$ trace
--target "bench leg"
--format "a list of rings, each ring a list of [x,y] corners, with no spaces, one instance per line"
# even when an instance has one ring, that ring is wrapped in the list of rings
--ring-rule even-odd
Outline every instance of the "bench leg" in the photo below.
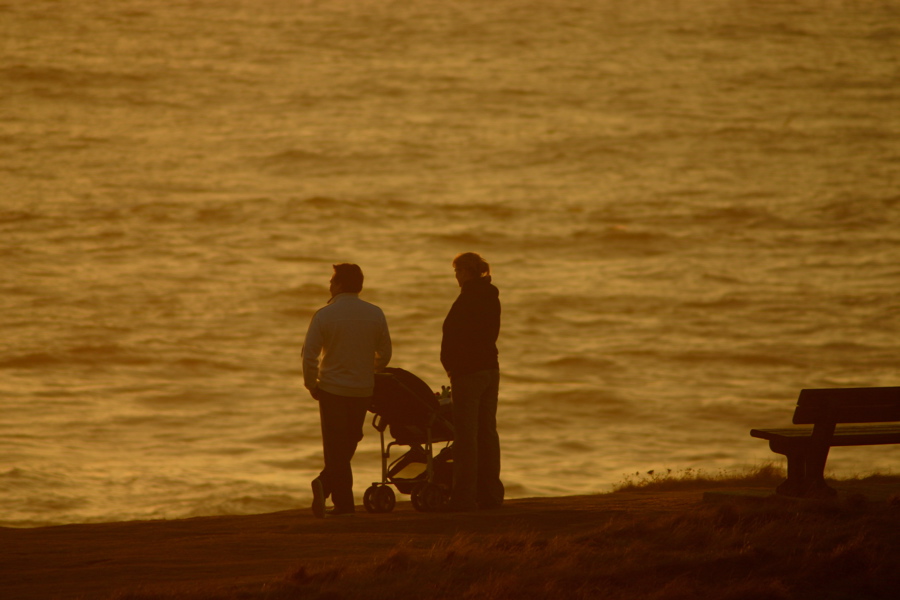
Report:
[[[787,479],[776,488],[776,493],[780,495],[795,497],[799,497],[803,496],[806,488],[806,472],[807,464],[805,452],[800,449],[796,448],[788,450],[783,448],[776,449],[772,448],[774,452],[781,453],[786,456],[788,465],[787,474]]]
[[[819,449],[810,448],[809,445],[788,447],[778,445],[771,450],[786,456],[788,465],[787,479],[776,488],[776,492],[780,495],[795,497],[818,498],[830,498],[836,496],[837,492],[825,483],[824,476],[824,469],[827,459],[829,448]]]
[[[805,488],[803,494],[804,497],[816,498],[830,498],[837,495],[837,491],[827,485],[824,479],[824,470],[830,448],[826,445],[824,448],[818,449],[811,448],[807,453],[805,461]]]

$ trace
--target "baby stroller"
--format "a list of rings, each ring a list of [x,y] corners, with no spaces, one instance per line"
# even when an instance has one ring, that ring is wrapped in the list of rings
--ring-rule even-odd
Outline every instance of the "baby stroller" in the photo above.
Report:
[[[398,368],[388,368],[375,375],[374,399],[369,411],[374,413],[372,424],[380,432],[381,446],[382,480],[371,485],[364,494],[364,506],[369,513],[385,513],[393,510],[396,500],[391,484],[401,493],[410,495],[414,508],[419,511],[437,511],[448,502],[452,481],[452,443],[454,436],[450,399],[448,393],[437,396],[425,382],[409,372]],[[393,446],[408,446],[409,450],[388,465],[390,451]],[[433,456],[433,443],[448,442],[437,456]],[[385,431],[394,439],[385,446]]]

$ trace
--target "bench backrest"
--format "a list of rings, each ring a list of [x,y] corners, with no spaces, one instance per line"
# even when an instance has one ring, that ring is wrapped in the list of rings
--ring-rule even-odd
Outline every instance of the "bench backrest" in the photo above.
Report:
[[[872,388],[802,389],[793,418],[793,424],[842,423],[870,423],[900,421],[900,387]]]

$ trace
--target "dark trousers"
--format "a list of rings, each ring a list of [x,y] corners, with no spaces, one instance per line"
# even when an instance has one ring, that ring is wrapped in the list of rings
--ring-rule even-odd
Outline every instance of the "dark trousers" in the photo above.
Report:
[[[330,495],[335,508],[343,510],[353,509],[355,505],[352,488],[353,480],[351,461],[359,442],[363,437],[363,426],[368,408],[372,401],[371,397],[365,398],[339,396],[321,390],[317,392],[319,403],[325,466],[319,476],[323,484],[326,497]]]
[[[455,435],[453,450],[454,473],[451,500],[456,507],[471,508],[478,504],[486,507],[499,505],[502,500],[502,491],[499,500],[495,497],[502,488],[500,481],[500,446],[496,422],[499,388],[499,369],[490,369],[451,378]]]

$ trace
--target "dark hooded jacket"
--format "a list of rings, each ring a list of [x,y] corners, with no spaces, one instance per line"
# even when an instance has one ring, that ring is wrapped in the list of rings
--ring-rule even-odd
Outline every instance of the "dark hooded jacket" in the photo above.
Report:
[[[498,290],[491,282],[491,276],[485,276],[467,281],[462,285],[460,293],[451,308],[443,324],[443,334],[441,348],[441,362],[444,368],[451,377],[463,375],[482,370],[499,368],[497,341],[499,333],[501,309]]]

